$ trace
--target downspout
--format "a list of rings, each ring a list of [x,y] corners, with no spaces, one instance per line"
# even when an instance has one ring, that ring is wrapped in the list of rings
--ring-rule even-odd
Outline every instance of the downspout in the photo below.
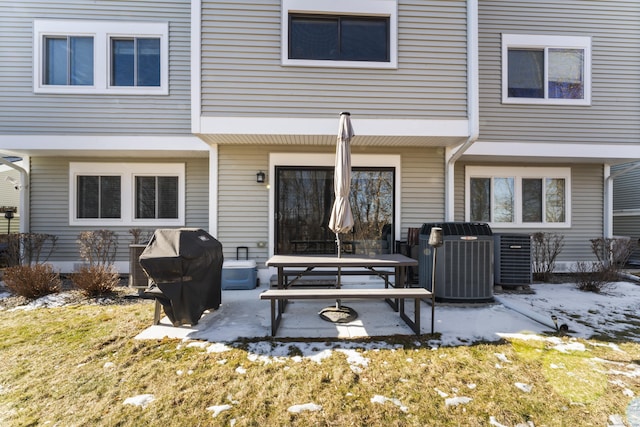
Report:
[[[640,162],[635,162],[611,175],[609,164],[604,166],[604,196],[603,229],[603,238],[611,238],[613,235],[613,181],[618,177],[640,167]]]
[[[20,216],[19,229],[19,233],[28,233],[30,228],[29,217],[30,219],[29,206],[29,175],[27,170],[8,161],[2,157],[0,157],[0,163],[18,171],[20,174],[20,180],[16,190],[20,191],[19,204],[19,212]],[[23,156],[23,162],[28,162],[28,158]]]
[[[445,210],[444,215],[447,222],[454,221],[455,217],[455,179],[454,175],[455,163],[465,152],[472,145],[476,142],[479,136],[479,101],[478,32],[478,0],[467,0],[467,110],[468,118],[469,136],[466,141],[453,152],[447,149],[446,154],[445,177]]]

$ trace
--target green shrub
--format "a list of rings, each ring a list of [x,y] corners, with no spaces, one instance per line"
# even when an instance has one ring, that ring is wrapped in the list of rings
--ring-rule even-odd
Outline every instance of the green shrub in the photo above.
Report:
[[[86,296],[93,297],[112,293],[119,284],[119,274],[112,265],[87,265],[80,267],[79,271],[71,275],[71,282]]]
[[[4,274],[3,279],[7,288],[13,293],[31,299],[38,298],[50,294],[59,292],[61,287],[61,280],[59,274],[53,270],[52,266],[48,264],[35,264],[33,265],[19,265],[6,268]]]

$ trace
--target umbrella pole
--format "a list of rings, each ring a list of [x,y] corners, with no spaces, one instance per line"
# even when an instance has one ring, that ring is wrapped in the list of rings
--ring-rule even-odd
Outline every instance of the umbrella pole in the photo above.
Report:
[[[337,248],[338,258],[341,258],[341,244],[339,234],[340,233],[336,233],[336,238]],[[337,285],[335,286],[339,289],[341,286],[341,266],[338,266]],[[336,308],[339,309],[341,308],[341,300],[337,298],[336,303]]]

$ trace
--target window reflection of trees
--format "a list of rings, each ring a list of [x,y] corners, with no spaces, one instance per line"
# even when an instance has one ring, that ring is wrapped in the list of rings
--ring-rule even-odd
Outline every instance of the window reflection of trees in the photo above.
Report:
[[[495,202],[494,219],[495,222],[514,222],[514,202],[515,198],[514,189],[514,178],[494,178],[494,198]]]
[[[337,249],[335,243],[335,235],[328,227],[331,210],[334,199],[333,178],[333,168],[306,168],[282,167],[276,169],[277,180],[276,195],[277,199],[276,210],[276,250],[278,254],[297,253],[335,253]],[[354,251],[354,246],[349,242],[369,240],[380,240],[387,224],[391,225],[393,221],[394,197],[394,170],[380,169],[353,168],[350,199],[354,222],[353,230],[342,237],[346,243],[345,252]]]
[[[521,191],[522,223],[561,223],[566,221],[566,182],[564,178],[523,178],[519,183]],[[512,177],[508,178],[499,177],[491,178],[482,178],[472,177],[470,181],[470,221],[495,222],[515,222],[515,204],[516,200],[515,189],[516,179]],[[493,205],[493,218],[490,214]]]
[[[542,179],[538,178],[528,178],[522,180],[522,210],[523,222],[532,222],[537,223],[542,222]]]
[[[546,178],[546,222],[565,222],[565,180],[556,178]]]
[[[352,182],[350,200],[354,221],[354,229],[352,235],[353,240],[379,240],[383,233],[384,226],[393,222],[393,174],[389,171],[353,171],[352,176]]]
[[[471,202],[471,221],[484,222],[490,222],[491,200],[491,178],[471,178],[470,183],[471,188],[470,189],[471,194],[470,198]]]

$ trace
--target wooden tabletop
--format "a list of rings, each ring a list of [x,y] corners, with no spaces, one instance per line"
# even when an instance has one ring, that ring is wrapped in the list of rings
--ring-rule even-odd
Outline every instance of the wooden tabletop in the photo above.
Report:
[[[264,264],[270,267],[399,267],[418,266],[418,261],[400,254],[381,254],[376,256],[354,255],[344,255],[340,257],[333,255],[275,255]]]

